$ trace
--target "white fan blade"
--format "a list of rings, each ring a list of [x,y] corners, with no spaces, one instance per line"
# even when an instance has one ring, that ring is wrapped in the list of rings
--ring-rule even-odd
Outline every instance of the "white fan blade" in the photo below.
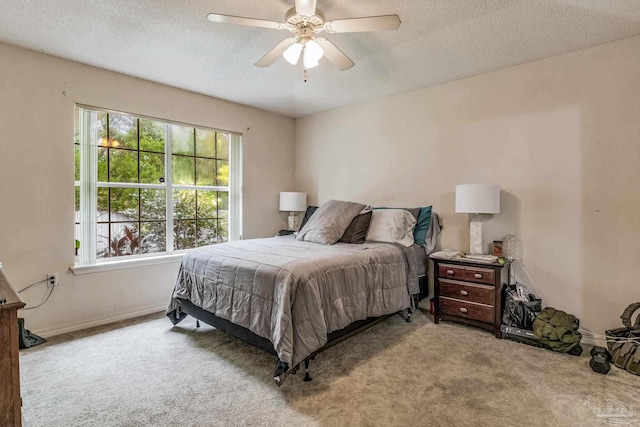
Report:
[[[335,66],[342,71],[350,69],[354,66],[354,62],[350,59],[331,42],[324,38],[316,38],[316,42],[323,48],[324,52],[324,56]]]
[[[207,19],[212,22],[228,24],[232,24],[266,28],[277,29],[287,29],[287,24],[273,21],[262,20],[258,19],[236,16],[217,14],[211,13],[207,15]]]
[[[292,37],[284,40],[266,54],[260,59],[254,65],[258,67],[267,67],[274,63],[278,59],[280,58],[285,50],[296,42],[296,38]]]
[[[383,16],[377,16],[357,18],[329,21],[324,24],[324,30],[329,33],[361,32],[390,30],[394,30],[398,29],[401,23],[398,15],[385,15]]]
[[[316,5],[316,0],[295,0],[295,7],[297,14],[302,16],[311,17],[315,15]]]

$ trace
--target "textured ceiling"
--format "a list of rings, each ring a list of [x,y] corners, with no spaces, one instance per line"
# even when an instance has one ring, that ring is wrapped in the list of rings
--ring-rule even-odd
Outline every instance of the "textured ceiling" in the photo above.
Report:
[[[318,0],[317,4],[329,20],[398,13],[402,22],[398,31],[338,34],[324,34],[356,63],[350,71],[339,71],[323,59],[320,66],[309,71],[309,81],[304,84],[302,67],[290,65],[281,59],[268,68],[257,68],[252,65],[290,33],[285,31],[212,23],[205,18],[209,12],[283,21],[286,10],[293,6],[293,0],[187,0],[1,0],[0,5],[0,41],[6,43],[149,80],[295,117],[410,90],[430,86],[510,66],[573,51],[640,34],[640,0]]]

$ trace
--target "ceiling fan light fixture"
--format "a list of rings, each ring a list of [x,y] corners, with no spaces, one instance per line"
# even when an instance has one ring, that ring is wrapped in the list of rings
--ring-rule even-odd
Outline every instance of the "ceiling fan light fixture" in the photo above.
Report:
[[[306,69],[310,69],[318,66],[319,64],[320,63],[316,60],[311,59],[308,57],[310,56],[305,54],[303,60],[305,70]]]
[[[207,19],[212,22],[224,24],[231,24],[290,31],[294,35],[283,40],[269,51],[253,65],[260,67],[269,67],[282,55],[291,65],[297,65],[300,61],[300,56],[303,55],[305,69],[319,66],[319,61],[324,55],[330,64],[342,71],[350,69],[354,66],[354,62],[350,59],[330,41],[321,37],[315,38],[320,32],[335,33],[344,33],[395,30],[399,28],[401,22],[398,15],[384,15],[342,19],[327,21],[322,11],[316,8],[317,0],[295,0],[295,5],[285,13],[285,22],[279,22],[246,17],[211,13],[207,15]]]
[[[296,42],[289,47],[283,52],[283,56],[286,61],[292,65],[296,65],[298,63],[301,53],[303,49],[303,44]]]
[[[319,65],[319,60],[324,56],[324,51],[322,47],[314,40],[310,40],[305,43],[304,50],[304,57],[303,59],[305,68],[309,69],[315,67]]]

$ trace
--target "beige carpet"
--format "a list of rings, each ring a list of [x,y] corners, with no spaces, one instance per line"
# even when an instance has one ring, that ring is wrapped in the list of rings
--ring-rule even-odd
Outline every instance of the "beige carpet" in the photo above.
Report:
[[[635,416],[624,418],[628,425],[640,425],[640,378],[615,368],[607,376],[593,373],[588,365],[589,356],[573,357],[494,338],[490,333],[450,323],[433,324],[428,315],[417,312],[411,324],[395,316],[319,355],[311,365],[313,382],[302,382],[303,372],[289,378],[280,389],[270,379],[276,361],[273,356],[205,325],[197,331],[192,317],[174,327],[162,313],[50,339],[48,343],[21,352],[23,411],[27,426],[380,426],[597,426],[596,412],[607,415],[607,403],[622,405],[622,409],[635,410]],[[614,418],[599,417],[600,422]]]

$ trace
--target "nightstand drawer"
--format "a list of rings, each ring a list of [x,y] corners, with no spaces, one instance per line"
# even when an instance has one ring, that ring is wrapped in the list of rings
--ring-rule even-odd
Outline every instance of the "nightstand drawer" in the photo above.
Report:
[[[449,280],[445,279],[440,279],[440,296],[458,299],[492,306],[495,304],[495,290],[493,286],[474,284]]]
[[[474,267],[465,267],[465,275],[464,280],[473,282],[477,283],[494,284],[495,280],[495,270],[486,268]]]
[[[495,311],[493,306],[463,301],[455,299],[441,297],[439,300],[439,308],[441,313],[485,322],[493,322]]]
[[[464,267],[454,265],[446,264],[440,264],[438,271],[438,276],[442,278],[454,279],[461,280],[465,280],[465,271]]]

